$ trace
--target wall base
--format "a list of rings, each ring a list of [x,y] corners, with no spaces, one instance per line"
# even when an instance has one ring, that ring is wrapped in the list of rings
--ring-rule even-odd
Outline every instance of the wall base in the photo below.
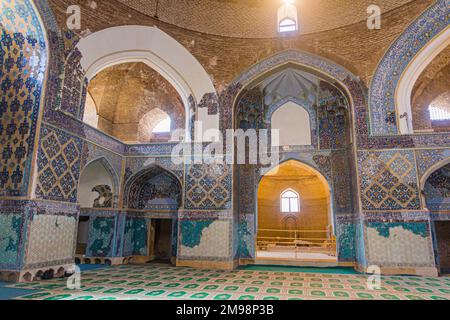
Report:
[[[60,278],[65,276],[66,272],[70,273],[74,273],[74,264],[67,264],[63,265],[48,266],[42,268],[30,269],[26,269],[19,271],[0,271],[0,281],[11,282],[18,282],[18,283],[44,280],[43,277],[45,277],[45,273],[51,270],[53,271],[53,278]]]
[[[438,269],[434,267],[420,267],[416,268],[412,267],[381,267],[381,273],[384,275],[414,275],[428,277],[438,277],[439,275]]]
[[[439,277],[439,270],[435,267],[380,267],[382,275],[409,275],[429,277]],[[360,265],[356,265],[355,269],[359,272],[363,273],[367,273],[367,267],[365,267]]]
[[[121,265],[130,263],[132,261],[133,257],[89,257],[80,255],[76,255],[75,260],[77,264],[95,264],[116,265]]]
[[[202,260],[204,261],[198,260],[183,260],[177,259],[176,264],[177,267],[189,267],[199,269],[214,269],[231,270],[235,269],[238,265],[238,261],[237,260],[225,261],[212,261]]]

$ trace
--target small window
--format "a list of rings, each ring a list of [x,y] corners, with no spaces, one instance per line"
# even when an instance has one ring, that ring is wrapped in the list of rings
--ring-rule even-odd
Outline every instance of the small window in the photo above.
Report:
[[[294,20],[287,18],[280,22],[279,28],[279,32],[285,32],[296,31],[297,27],[296,23]]]
[[[170,117],[166,117],[166,118],[159,122],[157,126],[154,129],[152,133],[169,133],[171,130],[171,121]]]
[[[450,120],[450,112],[438,107],[434,106],[430,106],[429,108],[430,120],[434,121],[445,120]]]
[[[297,8],[292,0],[284,0],[285,4],[280,7],[278,11],[278,32],[282,33],[287,32],[293,32],[298,30],[298,15]]]
[[[296,213],[300,212],[300,207],[299,194],[294,191],[290,189],[288,189],[281,194],[281,211],[284,213]]]

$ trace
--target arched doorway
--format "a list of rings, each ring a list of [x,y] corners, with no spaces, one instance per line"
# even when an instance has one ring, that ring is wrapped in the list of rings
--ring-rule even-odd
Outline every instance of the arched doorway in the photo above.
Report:
[[[301,262],[336,262],[336,241],[334,235],[333,219],[331,203],[331,192],[327,181],[318,171],[307,165],[295,160],[288,160],[266,173],[261,179],[258,190],[258,229],[256,242],[256,263],[276,261],[278,263]]]
[[[351,265],[357,259],[354,242],[355,230],[352,226],[358,216],[354,214],[358,209],[356,176],[352,171],[355,164],[355,148],[353,126],[352,108],[353,96],[359,94],[351,90],[359,86],[348,87],[344,80],[351,77],[342,77],[345,72],[341,74],[330,73],[321,67],[325,60],[319,57],[292,50],[277,54],[254,66],[233,81],[237,88],[242,88],[237,92],[229,92],[232,102],[229,106],[233,116],[232,122],[224,121],[223,126],[246,130],[253,129],[269,129],[269,154],[274,156],[272,165],[247,163],[237,165],[233,175],[234,185],[235,210],[239,219],[239,243],[238,252],[241,265],[261,263],[257,258],[257,237],[259,225],[258,214],[258,188],[260,178],[275,164],[283,163],[292,159],[307,164],[322,174],[330,190],[330,201],[336,217],[333,230],[338,240],[338,253],[336,258],[336,250],[332,250],[334,255],[330,260],[314,261],[306,263],[300,260],[288,261],[274,261],[282,264],[322,266]],[[287,228],[297,228],[298,221],[292,217],[286,217],[283,225]],[[250,160],[251,153],[242,151],[235,154]],[[275,130],[278,130],[279,143],[273,138],[277,136]],[[237,139],[236,147],[241,142]],[[293,120],[287,122],[279,119]],[[335,66],[336,70],[341,67]]]
[[[177,222],[178,210],[181,205],[182,199],[182,189],[181,184],[177,177],[169,171],[157,166],[153,166],[132,177],[127,185],[126,194],[127,215],[125,227],[125,237],[124,251],[126,256],[130,255],[134,256],[133,261],[143,263],[155,261],[171,262],[174,263],[177,255],[177,232],[178,226]]]
[[[436,260],[437,265],[441,273],[448,274],[450,273],[450,221],[448,217],[450,213],[450,163],[438,169],[429,175],[424,184],[423,193],[428,210],[431,212],[433,222],[433,231]]]

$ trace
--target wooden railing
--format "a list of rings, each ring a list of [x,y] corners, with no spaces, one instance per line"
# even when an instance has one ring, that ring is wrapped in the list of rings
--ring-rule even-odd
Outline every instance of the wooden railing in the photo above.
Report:
[[[288,249],[297,252],[322,253],[332,256],[336,256],[336,240],[331,232],[331,228],[327,228],[326,230],[289,230],[267,229],[259,229],[257,237],[257,249],[260,250]]]

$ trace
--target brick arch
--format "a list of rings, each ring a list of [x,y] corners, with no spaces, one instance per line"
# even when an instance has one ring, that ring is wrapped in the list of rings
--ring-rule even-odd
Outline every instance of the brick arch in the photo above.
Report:
[[[156,27],[133,25],[111,27],[94,33],[80,40],[75,48],[75,56],[79,56],[79,66],[83,71],[86,83],[93,78],[96,74],[108,67],[127,62],[143,62],[163,76],[176,90],[182,99],[185,109],[186,117],[185,121],[186,135],[188,141],[191,135],[187,133],[192,129],[196,114],[195,106],[202,107],[208,97],[216,95],[216,91],[211,79],[203,67],[198,61],[186,48],[173,38]],[[207,118],[203,119],[199,119],[207,122]]]

